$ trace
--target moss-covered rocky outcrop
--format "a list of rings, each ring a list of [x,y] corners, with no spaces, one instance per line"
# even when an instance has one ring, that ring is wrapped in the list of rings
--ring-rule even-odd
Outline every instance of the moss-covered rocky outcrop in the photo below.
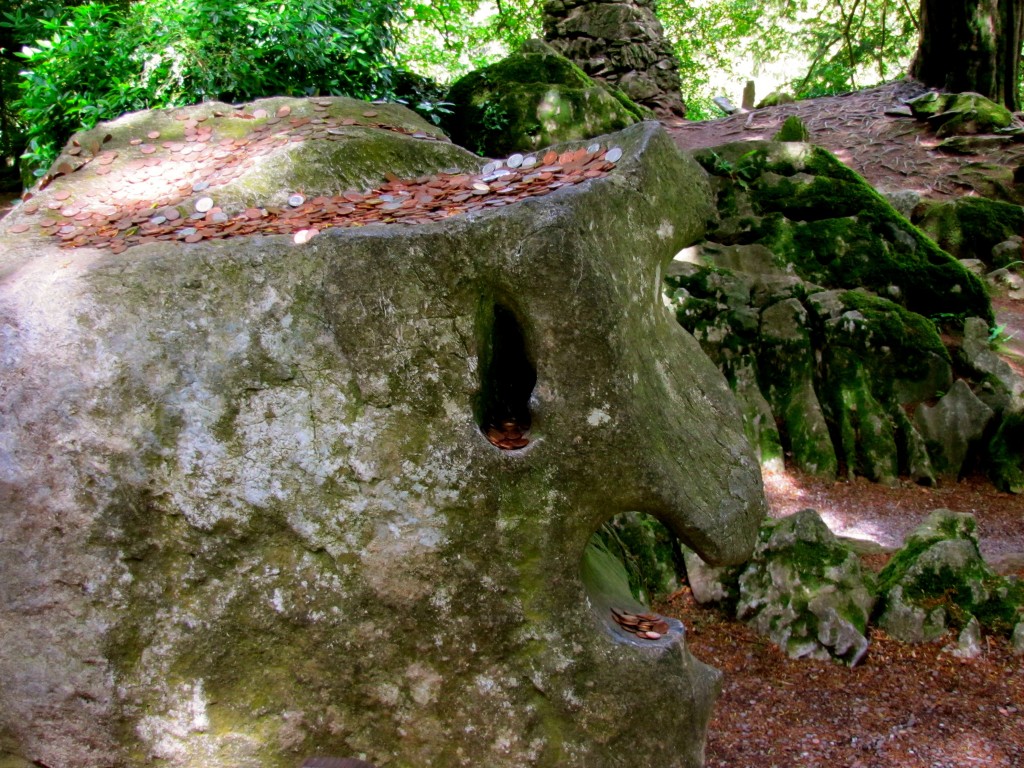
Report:
[[[963,629],[974,619],[988,630],[1009,635],[1024,618],[1024,587],[1017,580],[1000,577],[985,562],[979,552],[975,520],[972,515],[939,509],[932,512],[909,536],[878,577],[878,624],[895,638],[908,642],[923,642],[936,640],[943,636],[948,628]]]
[[[483,155],[497,157],[520,151],[532,151],[560,141],[587,139],[621,129],[651,115],[649,111],[638,106],[621,93],[588,77],[579,67],[540,40],[526,42],[522,49],[499,62],[470,73],[454,83],[447,96],[452,105],[451,114],[445,117],[444,127],[455,142]]]
[[[64,250],[34,223],[65,195],[87,202],[139,166],[138,134],[180,132],[198,116],[213,130],[210,150],[244,121],[227,106],[198,105],[181,113],[143,112],[100,127],[106,158],[37,191],[35,215],[19,209],[0,225],[0,521],[4,551],[0,564],[0,760],[82,768],[144,765],[291,768],[308,755],[362,756],[379,766],[608,767],[622,761],[698,767],[719,675],[689,655],[681,625],[655,641],[625,637],[588,605],[582,560],[592,533],[617,512],[646,509],[710,562],[740,562],[750,553],[765,507],[758,470],[725,380],[660,304],[660,275],[675,252],[700,238],[711,206],[705,174],[652,122],[601,140],[623,151],[613,174],[529,199],[418,224],[386,223],[327,230],[308,241],[286,235],[248,235],[191,243],[158,240],[117,253],[92,247]],[[337,127],[341,138],[272,141],[233,178],[204,189],[231,217],[284,205],[296,186],[319,195],[348,161],[389,158],[345,178],[362,191],[397,171],[390,158],[407,158],[399,172],[430,176],[454,166],[471,175],[482,163],[468,152],[421,136],[432,129],[410,112],[351,102],[291,99],[251,105],[244,111],[314,121],[320,109],[371,112],[418,127],[410,134],[356,124]],[[494,421],[511,418],[529,437],[506,450],[491,441]]]
[[[717,195],[717,215],[709,225],[707,240],[679,255],[668,270],[666,294],[681,324],[692,332],[725,375],[741,403],[748,436],[765,465],[776,465],[786,456],[801,470],[830,478],[841,472],[891,484],[902,476],[927,484],[1005,455],[1012,464],[1016,454],[1000,441],[991,444],[985,423],[974,424],[954,379],[988,403],[992,376],[949,351],[940,336],[938,322],[956,338],[965,333],[965,317],[987,328],[993,320],[988,297],[981,280],[904,218],[858,176],[820,148],[793,142],[736,143],[695,153],[708,172]],[[994,409],[997,416],[1018,407],[1004,397]]]

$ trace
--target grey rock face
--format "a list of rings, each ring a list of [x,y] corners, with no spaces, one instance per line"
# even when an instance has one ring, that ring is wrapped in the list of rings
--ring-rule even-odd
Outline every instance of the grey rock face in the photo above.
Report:
[[[763,523],[754,554],[739,579],[740,594],[736,616],[768,637],[794,658],[838,659],[855,666],[867,651],[866,627],[874,602],[873,589],[854,552],[835,537],[814,510],[807,509],[778,521],[770,520]]]
[[[929,447],[932,460],[938,472],[953,478],[959,475],[971,448],[981,437],[994,412],[975,395],[965,381],[959,378],[935,406],[922,405],[915,413],[915,425]]]
[[[578,65],[588,74],[622,90],[629,98],[663,116],[686,116],[681,96],[677,61],[654,9],[653,3],[642,0],[623,0],[596,3],[579,0],[548,0],[544,6],[544,37],[550,44]]]
[[[905,642],[927,642],[940,639],[949,626],[967,630],[963,645],[965,654],[971,643],[971,622],[983,619],[988,629],[1008,633],[1019,621],[1023,595],[1019,584],[999,577],[983,560],[978,549],[975,520],[972,515],[940,509],[933,511],[907,538],[904,544],[879,575],[880,610],[877,624],[894,637]]]
[[[581,557],[594,530],[615,512],[640,509],[654,514],[710,563],[745,560],[765,509],[758,470],[724,379],[661,305],[661,272],[673,253],[699,238],[709,207],[704,175],[651,123],[611,138],[625,153],[613,175],[537,199],[417,226],[381,225],[325,232],[303,246],[286,236],[246,237],[192,245],[155,243],[117,254],[89,249],[61,252],[41,236],[0,234],[0,680],[0,758],[37,760],[55,768],[151,765],[286,768],[308,753],[358,755],[388,765],[612,766],[626,753],[638,764],[697,767],[719,675],[689,655],[681,626],[658,642],[632,640],[612,628],[582,586]],[[284,146],[232,186],[244,206],[299,183],[305,166]],[[489,443],[482,428],[503,407],[530,421],[529,446],[508,452]],[[139,123],[168,130],[170,115],[149,114],[104,126],[123,155]],[[372,155],[373,136],[336,154],[307,147],[329,185],[331,162]],[[426,143],[401,135],[424,170],[453,166],[451,147],[432,157]],[[102,180],[84,172],[53,184],[84,197]],[[475,171],[479,161],[457,151],[459,167]]]

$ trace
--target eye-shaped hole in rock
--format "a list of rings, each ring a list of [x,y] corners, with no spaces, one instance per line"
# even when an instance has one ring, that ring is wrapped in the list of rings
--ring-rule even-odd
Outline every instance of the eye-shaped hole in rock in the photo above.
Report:
[[[665,642],[684,631],[682,623],[676,619],[660,615],[651,610],[650,603],[658,597],[669,594],[678,588],[682,569],[682,555],[677,538],[653,516],[637,512],[626,512],[613,516],[593,533],[585,549],[581,563],[581,578],[593,611],[612,636],[619,641],[642,644]]]
[[[482,327],[482,342],[480,346],[480,387],[477,405],[477,417],[481,430],[491,443],[505,450],[515,450],[525,447],[529,442],[529,431],[532,423],[530,400],[537,378],[536,370],[527,351],[525,334],[515,312],[502,304],[496,303],[485,309]]]

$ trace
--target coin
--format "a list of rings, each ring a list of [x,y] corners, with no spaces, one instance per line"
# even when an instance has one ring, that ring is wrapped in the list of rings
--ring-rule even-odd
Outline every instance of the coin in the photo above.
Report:
[[[8,230],[9,233],[18,234],[23,233],[29,230],[30,226],[25,223],[19,223],[11,226]]]
[[[522,165],[525,158],[522,154],[517,153],[510,156],[506,161],[506,165],[510,168],[518,168]]]
[[[290,206],[295,207],[301,206],[305,201],[304,196],[296,193],[288,197],[287,201]]]
[[[210,210],[215,205],[211,197],[201,197],[195,203],[195,209],[197,212],[204,213]]]
[[[614,147],[607,152],[605,156],[605,160],[611,163],[615,163],[621,158],[623,153],[622,149],[618,147]]]
[[[291,107],[287,105],[283,105],[277,110],[276,115],[279,118],[283,118],[291,114]]]

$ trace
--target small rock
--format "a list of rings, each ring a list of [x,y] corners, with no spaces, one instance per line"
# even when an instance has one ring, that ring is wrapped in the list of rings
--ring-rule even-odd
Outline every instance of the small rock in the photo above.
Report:
[[[976,617],[972,617],[960,633],[958,639],[956,646],[952,648],[951,653],[958,658],[976,658],[981,655],[982,651],[981,642],[981,627]]]
[[[1011,637],[1011,644],[1012,650],[1015,655],[1024,655],[1024,620],[1016,624]]]

